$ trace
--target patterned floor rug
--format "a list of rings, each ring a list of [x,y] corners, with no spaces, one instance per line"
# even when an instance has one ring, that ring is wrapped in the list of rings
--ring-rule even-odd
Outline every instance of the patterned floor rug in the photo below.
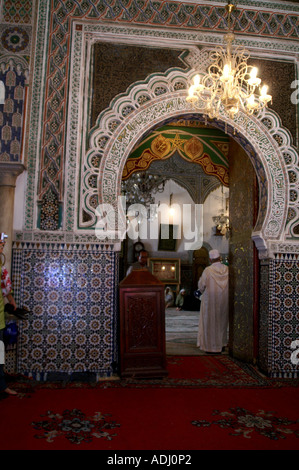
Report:
[[[65,375],[55,374],[48,374],[46,381],[37,381],[18,374],[7,376],[8,384],[19,392],[19,396],[31,395],[40,389],[57,389],[66,387],[73,388],[93,388],[97,389],[128,388],[222,388],[269,388],[279,388],[283,386],[299,387],[299,379],[272,379],[265,376],[253,365],[241,362],[224,353],[217,355],[183,356],[167,356],[167,366],[168,376],[161,378],[129,378],[123,379],[116,375],[112,377],[97,380],[94,374]],[[6,395],[0,395],[0,402]]]
[[[21,393],[16,397],[10,396],[0,401],[0,450],[104,450],[97,455],[97,464],[107,464],[109,459],[126,455],[145,457],[137,451],[155,451],[155,455],[160,457],[167,451],[172,455],[178,455],[174,451],[194,461],[194,451],[203,450],[299,450],[298,387],[247,387],[225,388],[209,387],[201,388],[180,387],[176,388],[146,387],[98,387],[87,385],[83,387],[79,384],[67,384],[58,386],[38,386],[33,388],[30,393]]]
[[[173,451],[179,451],[185,458],[196,459],[194,452],[200,450],[251,450],[256,449],[299,450],[299,425],[298,382],[273,380],[267,378],[252,366],[240,363],[226,355],[200,356],[167,356],[168,377],[161,379],[121,379],[117,377],[95,381],[60,380],[44,382],[37,382],[25,377],[11,375],[10,383],[18,392],[17,396],[0,395],[0,450],[100,450],[101,463],[108,464],[108,459],[123,458],[121,451],[132,451],[130,455],[135,457],[137,451],[151,451],[148,458],[144,458],[142,469],[154,458],[176,455]],[[157,454],[151,454],[153,448]]]

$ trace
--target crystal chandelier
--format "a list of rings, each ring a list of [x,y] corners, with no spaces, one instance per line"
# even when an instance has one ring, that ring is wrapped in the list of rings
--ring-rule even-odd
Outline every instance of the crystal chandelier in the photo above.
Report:
[[[186,99],[196,109],[200,110],[211,119],[220,117],[220,109],[223,109],[226,114],[232,119],[240,110],[248,115],[265,108],[272,99],[271,95],[267,94],[268,86],[260,87],[261,81],[257,76],[257,68],[246,64],[251,54],[243,48],[238,46],[232,51],[232,44],[235,38],[234,34],[231,30],[231,14],[235,7],[232,3],[228,2],[226,9],[228,13],[228,31],[224,39],[226,43],[226,48],[219,46],[211,55],[213,62],[208,68],[207,74],[202,77],[199,74],[194,77],[194,82],[189,89],[189,94]],[[255,94],[260,89],[260,95]]]
[[[162,193],[164,191],[166,180],[164,177],[150,174],[145,171],[141,171],[143,172],[133,173],[131,177],[126,180],[123,180],[121,185],[122,193],[126,199],[126,203],[127,207],[134,204],[139,204],[143,205],[146,209],[148,213],[148,219],[153,218],[155,210],[155,200],[154,195],[158,193]]]

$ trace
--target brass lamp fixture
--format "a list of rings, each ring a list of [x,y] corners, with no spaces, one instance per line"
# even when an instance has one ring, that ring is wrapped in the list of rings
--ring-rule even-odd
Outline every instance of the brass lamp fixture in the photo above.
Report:
[[[221,108],[232,119],[241,111],[249,115],[266,107],[271,100],[272,102],[272,96],[267,93],[268,87],[265,85],[261,87],[261,79],[257,77],[257,68],[246,64],[251,54],[243,47],[238,46],[233,49],[232,44],[236,36],[231,29],[231,15],[236,6],[229,1],[225,8],[228,13],[228,31],[224,39],[226,43],[226,48],[219,46],[212,54],[213,63],[208,67],[207,74],[203,76],[197,74],[194,78],[194,83],[190,86],[187,101],[191,103],[192,107],[199,110],[211,119],[220,117]]]
[[[230,228],[230,224],[228,212],[228,197],[224,195],[223,185],[222,184],[221,189],[222,197],[221,195],[222,202],[222,206],[219,215],[217,216],[212,217],[212,219],[215,224],[215,235],[218,236],[224,236],[228,237],[229,235]]]
[[[223,213],[218,216],[213,217],[213,222],[214,222],[216,226],[216,230],[215,235],[220,236],[224,236],[229,234],[229,227],[230,229],[229,222],[229,217]]]

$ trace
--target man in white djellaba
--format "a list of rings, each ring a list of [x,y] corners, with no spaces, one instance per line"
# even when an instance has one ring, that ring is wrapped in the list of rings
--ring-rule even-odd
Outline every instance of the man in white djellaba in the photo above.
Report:
[[[222,349],[227,345],[228,339],[227,335],[228,325],[228,285],[229,273],[228,266],[221,263],[220,254],[218,250],[210,250],[209,255],[211,265],[205,268],[198,282],[198,288],[202,294],[201,299],[201,304],[199,320],[199,325],[197,341],[197,346],[203,351],[210,353],[221,353]]]

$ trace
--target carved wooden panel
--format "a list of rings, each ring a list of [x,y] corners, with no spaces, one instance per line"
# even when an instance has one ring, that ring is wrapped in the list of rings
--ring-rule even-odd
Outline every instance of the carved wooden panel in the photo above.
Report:
[[[120,283],[120,373],[122,377],[162,377],[167,375],[166,364],[165,331],[165,317],[164,284],[160,281],[148,271],[134,271]]]
[[[146,348],[157,350],[161,341],[159,331],[159,327],[160,327],[156,313],[159,307],[157,303],[159,299],[156,292],[151,292],[143,293],[138,292],[134,293],[129,293],[125,296],[126,322],[126,348],[128,352],[139,350]]]

